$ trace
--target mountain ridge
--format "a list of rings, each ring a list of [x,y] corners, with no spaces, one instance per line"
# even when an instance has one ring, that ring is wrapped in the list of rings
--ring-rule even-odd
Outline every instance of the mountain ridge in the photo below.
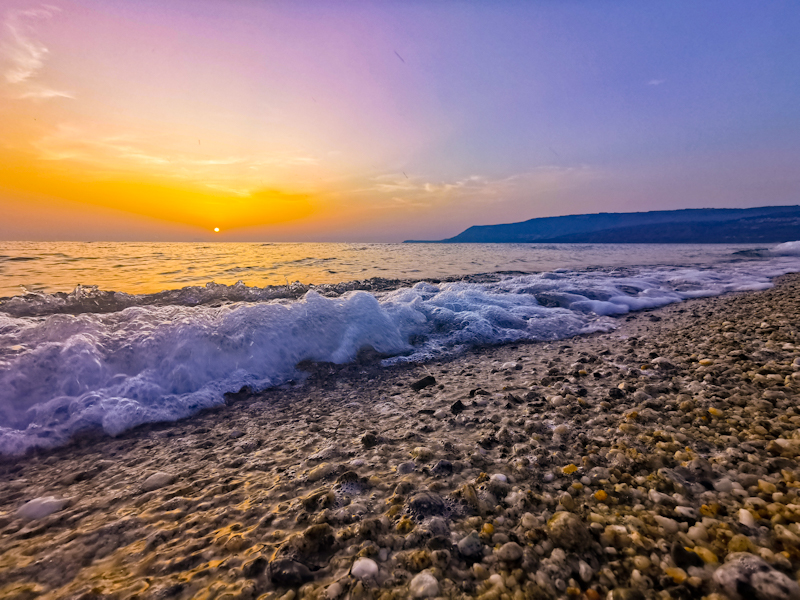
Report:
[[[745,209],[717,209],[709,208],[623,213],[598,213],[536,218],[516,223],[472,226],[453,237],[440,240],[406,240],[406,243],[777,243],[800,239],[800,205],[758,207]]]

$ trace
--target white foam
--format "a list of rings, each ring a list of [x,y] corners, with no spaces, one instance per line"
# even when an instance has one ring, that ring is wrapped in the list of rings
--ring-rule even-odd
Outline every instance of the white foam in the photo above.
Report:
[[[424,360],[474,346],[526,340],[553,340],[614,327],[614,315],[732,291],[767,289],[773,276],[800,270],[800,257],[782,256],[763,260],[726,263],[710,268],[651,267],[618,271],[566,271],[511,277],[492,283],[425,283],[375,295],[361,291],[330,299],[310,290],[299,300],[274,300],[221,306],[132,306],[116,312],[20,317],[0,313],[0,454],[20,454],[30,447],[63,445],[75,431],[99,427],[112,436],[143,423],[182,418],[223,402],[223,394],[247,385],[260,390],[299,376],[294,367],[303,360],[342,363],[350,361],[367,345],[390,357],[385,363]]]
[[[771,250],[772,254],[779,256],[800,256],[800,241],[790,241],[778,245]]]

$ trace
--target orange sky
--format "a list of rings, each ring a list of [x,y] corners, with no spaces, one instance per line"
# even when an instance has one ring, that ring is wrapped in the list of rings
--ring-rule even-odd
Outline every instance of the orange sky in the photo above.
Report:
[[[796,114],[800,94],[787,75],[797,62],[797,37],[791,33],[796,10],[754,18],[744,3],[721,19],[697,7],[694,21],[677,8],[673,14],[650,14],[631,5],[621,12],[554,8],[551,3],[501,3],[495,7],[458,4],[299,3],[67,0],[50,4],[12,0],[3,4],[0,25],[0,239],[191,239],[392,241],[448,237],[473,224],[505,222],[564,213],[797,203],[800,198],[796,166],[800,151]],[[700,30],[716,43],[691,49],[701,62],[688,64],[673,49],[694,44]]]

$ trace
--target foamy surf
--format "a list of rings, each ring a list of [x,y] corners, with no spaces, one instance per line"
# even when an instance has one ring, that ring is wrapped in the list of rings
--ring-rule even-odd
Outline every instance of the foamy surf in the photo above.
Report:
[[[263,293],[240,285],[238,299],[213,286],[210,293],[226,293],[224,306],[198,304],[190,289],[174,291],[171,304],[155,305],[128,295],[128,306],[109,312],[91,310],[99,291],[91,291],[85,313],[65,314],[44,311],[45,316],[19,316],[25,297],[16,301],[14,310],[0,314],[0,453],[18,455],[33,447],[61,446],[77,431],[100,427],[111,436],[147,422],[176,420],[223,402],[223,394],[246,386],[262,390],[300,376],[295,367],[302,361],[347,363],[367,346],[387,357],[384,364],[428,360],[476,346],[522,341],[553,340],[614,328],[614,316],[694,298],[738,291],[767,289],[775,276],[800,270],[800,257],[786,254],[795,247],[784,245],[765,260],[721,264],[708,268],[645,267],[620,270],[559,271],[503,278],[489,283],[422,283],[385,292],[354,291],[331,299],[312,289],[299,298],[259,297]],[[47,304],[46,294],[27,300]]]

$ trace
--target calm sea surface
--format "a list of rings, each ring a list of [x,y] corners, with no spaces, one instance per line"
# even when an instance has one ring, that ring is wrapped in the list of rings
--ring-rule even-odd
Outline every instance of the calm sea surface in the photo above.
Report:
[[[441,279],[473,274],[511,271],[529,273],[560,269],[581,270],[585,268],[657,265],[711,265],[746,258],[735,252],[756,248],[752,245],[512,244],[408,244],[262,243],[114,243],[0,242],[0,297],[20,295],[29,292],[71,292],[77,285],[96,286],[102,290],[139,294],[204,285],[210,282],[229,285],[242,281],[249,286],[282,285],[296,281],[306,284],[333,283],[379,277],[394,279]]]

